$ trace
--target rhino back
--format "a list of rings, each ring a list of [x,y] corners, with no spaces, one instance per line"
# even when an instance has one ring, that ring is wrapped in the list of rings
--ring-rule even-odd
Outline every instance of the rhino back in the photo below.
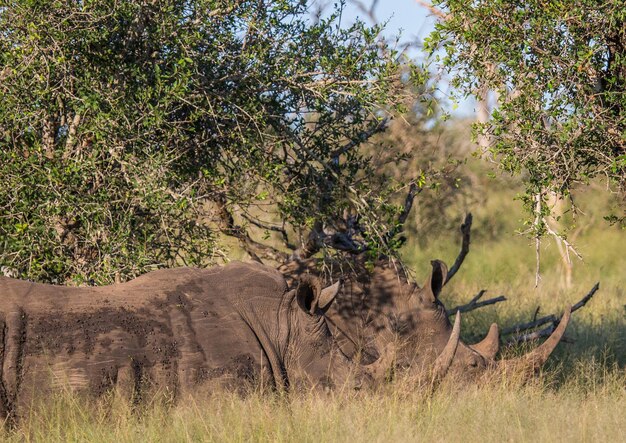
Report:
[[[14,409],[20,403],[29,402],[33,393],[45,386],[53,387],[65,386],[97,395],[114,387],[137,399],[148,387],[168,390],[174,394],[205,381],[237,383],[242,379],[254,382],[264,378],[271,382],[274,375],[268,363],[268,351],[263,349],[259,333],[275,340],[277,332],[270,328],[255,330],[258,315],[268,317],[268,309],[279,307],[285,284],[272,273],[264,273],[254,267],[241,264],[204,270],[186,268],[156,271],[127,283],[97,288],[70,288],[38,284],[4,278],[0,279],[0,319],[2,334],[0,411]],[[249,308],[248,299],[256,297],[266,301]],[[258,295],[273,290],[271,295]]]

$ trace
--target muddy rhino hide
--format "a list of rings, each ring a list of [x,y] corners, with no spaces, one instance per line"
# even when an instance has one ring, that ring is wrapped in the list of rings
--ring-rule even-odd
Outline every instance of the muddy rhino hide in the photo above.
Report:
[[[348,360],[335,346],[322,315],[335,298],[339,284],[323,289],[315,278],[304,279],[296,289],[289,290],[283,276],[275,270],[259,264],[235,262],[225,266],[206,269],[181,268],[155,271],[126,283],[102,287],[71,288],[40,284],[0,277],[0,333],[1,353],[0,415],[6,417],[28,408],[35,397],[64,389],[96,396],[115,390],[134,401],[159,393],[175,398],[187,393],[196,393],[221,387],[240,389],[285,389],[291,384],[312,384],[339,377],[343,380],[352,369]]]

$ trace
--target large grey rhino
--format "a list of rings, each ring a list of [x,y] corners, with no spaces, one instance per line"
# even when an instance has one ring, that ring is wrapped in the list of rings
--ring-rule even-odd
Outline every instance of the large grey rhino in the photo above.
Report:
[[[12,417],[32,400],[34,392],[43,393],[55,388],[66,388],[98,395],[115,388],[137,400],[156,389],[169,391],[172,395],[224,385],[236,387],[242,383],[283,389],[296,386],[333,386],[348,383],[358,386],[382,379],[387,362],[384,358],[366,367],[354,364],[336,345],[323,315],[330,307],[340,287],[338,282],[323,290],[315,277],[302,277],[290,291],[283,276],[276,270],[259,264],[235,262],[225,266],[206,269],[181,268],[155,271],[125,283],[101,287],[61,287],[0,277],[0,416]],[[432,376],[437,377],[444,373],[449,356],[442,354],[440,358],[442,370]]]
[[[528,375],[534,373],[545,363],[563,335],[570,318],[570,309],[566,310],[558,326],[548,340],[531,352],[517,359],[495,360],[499,349],[499,327],[494,323],[483,340],[475,344],[467,344],[460,340],[460,327],[458,313],[454,327],[450,323],[445,307],[439,298],[446,279],[448,270],[444,262],[437,260],[432,261],[432,270],[423,287],[411,282],[402,268],[388,260],[380,260],[367,267],[363,257],[353,257],[330,269],[327,263],[324,272],[319,272],[319,263],[313,259],[291,262],[278,268],[289,279],[310,273],[325,278],[343,278],[344,283],[336,301],[326,314],[331,330],[343,352],[350,357],[366,363],[374,360],[393,343],[395,366],[402,368],[410,368],[413,373],[420,374],[442,365],[438,355],[446,354],[450,360],[443,364],[445,368],[467,380],[475,380],[496,370],[502,369]],[[443,351],[447,348],[452,348],[452,353]]]
[[[273,269],[257,264],[236,262],[226,266],[207,269],[180,268],[155,271],[126,283],[102,287],[60,287],[0,277],[0,332],[1,354],[0,415],[12,415],[18,406],[31,399],[33,390],[58,386],[100,394],[117,385],[138,399],[148,389],[165,389],[175,394],[208,382],[223,384],[249,382],[285,388],[291,384],[330,385],[345,382],[352,368],[351,363],[334,345],[321,313],[331,304],[338,290],[338,284],[322,290],[315,278],[304,278],[294,290],[289,291],[283,277]]]

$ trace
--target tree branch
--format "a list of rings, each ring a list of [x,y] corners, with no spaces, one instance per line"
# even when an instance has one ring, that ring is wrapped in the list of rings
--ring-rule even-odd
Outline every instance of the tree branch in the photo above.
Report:
[[[380,120],[376,126],[359,134],[356,138],[340,148],[337,149],[329,155],[333,159],[334,159],[344,154],[353,148],[366,141],[374,135],[385,130],[387,128],[388,120],[387,118]]]
[[[273,247],[259,243],[252,239],[244,228],[236,224],[233,216],[227,206],[226,199],[222,194],[215,199],[218,206],[218,214],[221,222],[220,231],[226,235],[234,237],[239,240],[241,245],[251,257],[254,260],[262,263],[261,257],[281,262],[286,262],[289,255]]]
[[[588,294],[584,296],[581,300],[574,305],[572,307],[571,311],[572,313],[581,308],[584,307],[597,291],[599,288],[599,282],[597,282],[593,287]]]
[[[553,328],[557,326],[560,320],[560,316],[552,315],[545,316],[533,321],[516,325],[502,330],[501,334],[502,336],[529,330],[533,329],[548,323],[552,323]],[[596,283],[590,291],[579,302],[572,306],[572,313],[586,305],[588,301],[592,298],[599,288],[599,283]]]
[[[560,320],[556,324],[552,324],[547,327],[546,328],[529,333],[511,337],[505,342],[505,347],[512,347],[519,344],[540,339],[549,337],[554,331]],[[562,342],[567,343],[572,343],[575,341],[570,338],[563,336],[561,339]]]
[[[445,284],[447,284],[457,272],[460,268],[466,256],[469,252],[470,240],[470,234],[473,217],[471,213],[468,213],[466,216],[464,221],[460,228],[463,237],[462,242],[461,249],[454,263],[448,272]]]
[[[454,315],[457,311],[464,312],[468,312],[486,306],[498,303],[498,302],[507,301],[506,297],[502,295],[494,298],[489,299],[479,302],[480,299],[487,291],[483,289],[475,296],[470,300],[470,302],[464,305],[460,305],[446,311],[448,316]]]
[[[530,322],[518,324],[508,328],[502,330],[501,335],[507,335],[524,331],[538,327],[543,325],[547,323],[553,323],[558,322],[558,318],[554,314],[550,314],[550,315],[542,317],[536,320]]]
[[[424,188],[419,187],[413,182],[411,182],[407,195],[405,199],[404,206],[402,211],[398,217],[398,222],[394,228],[390,229],[384,237],[386,245],[396,236],[403,231],[406,220],[412,208],[415,196],[421,192]]]
[[[413,205],[414,199],[416,195],[422,192],[423,188],[419,187],[413,182],[412,182],[409,188],[409,191],[405,199],[403,210],[400,214],[398,218],[398,223],[402,228],[411,210]]]
[[[543,329],[529,333],[520,335],[514,336],[510,338],[506,341],[505,345],[509,347],[513,346],[530,341],[533,341],[541,338],[548,337],[551,335],[555,328],[554,324],[552,324],[547,327]]]
[[[63,155],[63,159],[69,159],[73,153],[75,141],[77,130],[80,124],[81,120],[81,113],[76,112],[72,120],[69,125],[68,134],[66,139],[65,148]]]
[[[244,212],[240,215],[253,225],[266,230],[280,233],[283,240],[284,245],[288,248],[292,250],[296,249],[294,245],[292,245],[289,241],[288,235],[286,231],[283,227],[275,226],[266,224],[260,221],[255,219],[251,216]]]

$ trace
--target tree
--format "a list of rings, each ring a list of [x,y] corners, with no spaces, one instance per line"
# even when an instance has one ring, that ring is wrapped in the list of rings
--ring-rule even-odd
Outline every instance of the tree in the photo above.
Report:
[[[110,283],[114,278],[127,279],[157,267],[180,264],[205,265],[224,254],[223,234],[234,237],[255,258],[285,258],[290,254],[310,254],[325,246],[351,250],[389,246],[388,235],[402,209],[388,198],[406,183],[382,180],[372,172],[369,156],[360,150],[360,143],[386,127],[385,116],[403,106],[406,82],[424,82],[423,72],[399,62],[393,48],[382,47],[377,37],[381,29],[358,22],[346,29],[340,28],[341,4],[326,18],[312,23],[304,1],[183,0],[120,2],[111,0],[75,1],[14,0],[3,3],[0,16],[0,264],[14,270],[19,277],[43,281]],[[253,236],[251,227],[284,243],[279,248]]]
[[[434,2],[445,18],[437,26],[426,46],[434,55],[439,47],[444,51],[438,58],[454,75],[454,82],[461,92],[469,94],[484,87],[499,92],[498,104],[487,123],[477,126],[477,132],[490,140],[488,151],[498,158],[501,167],[510,173],[524,174],[527,191],[523,199],[532,216],[533,234],[540,237],[549,227],[545,220],[551,210],[549,202],[553,195],[570,196],[572,188],[579,183],[587,184],[597,176],[606,176],[610,189],[623,193],[626,189],[626,9],[622,1],[595,2],[584,0],[572,2],[520,2],[443,0]],[[625,222],[623,214],[611,214],[607,219]]]

